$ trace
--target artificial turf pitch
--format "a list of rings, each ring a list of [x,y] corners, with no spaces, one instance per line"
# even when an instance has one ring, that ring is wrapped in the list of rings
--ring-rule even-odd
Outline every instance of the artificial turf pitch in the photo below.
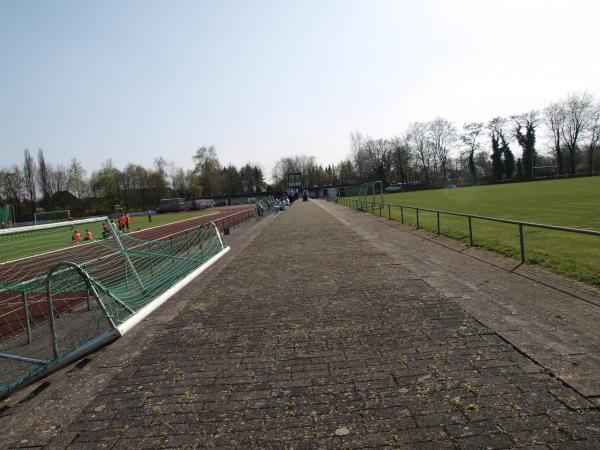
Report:
[[[53,228],[14,234],[0,235],[0,263],[68,248],[74,246],[71,238],[73,230],[79,231],[83,237],[87,228],[91,230],[95,240],[102,238],[102,221],[70,226],[66,222],[64,227]],[[196,211],[153,215],[151,223],[146,216],[136,216],[130,217],[130,232],[138,231],[204,216],[215,214],[215,211],[207,210],[203,211]]]

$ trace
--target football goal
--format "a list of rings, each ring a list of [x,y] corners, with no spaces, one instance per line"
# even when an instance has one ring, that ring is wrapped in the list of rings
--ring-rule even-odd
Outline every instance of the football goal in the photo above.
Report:
[[[375,181],[373,182],[368,182],[361,185],[359,191],[359,208],[363,211],[383,208],[384,199],[383,194],[384,193],[382,181]]]
[[[183,226],[150,239],[143,239],[144,233],[120,234],[108,218],[104,217],[0,230],[0,398],[14,390],[84,354],[121,336],[229,250],[214,221],[187,228]]]
[[[54,211],[42,212],[34,213],[34,224],[45,224],[59,222],[63,222],[69,220],[70,216],[70,210],[62,210],[58,211]]]

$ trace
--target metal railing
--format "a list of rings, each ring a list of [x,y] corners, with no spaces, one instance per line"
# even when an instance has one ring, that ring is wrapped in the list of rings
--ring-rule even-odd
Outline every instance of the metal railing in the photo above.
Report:
[[[213,221],[220,231],[223,231],[227,228],[234,228],[258,216],[256,208],[249,208],[233,214],[217,219]]]
[[[345,198],[338,198],[336,203],[340,203],[345,206],[366,212],[370,210],[372,214],[375,214],[375,209],[379,209],[379,215],[383,216],[383,211],[387,208],[388,219],[392,219],[392,208],[400,208],[400,219],[401,223],[405,223],[404,210],[414,210],[416,215],[416,229],[420,229],[419,214],[420,211],[436,213],[436,231],[439,236],[441,234],[440,219],[440,215],[444,215],[467,218],[468,230],[469,246],[473,246],[473,219],[515,225],[518,227],[520,252],[521,263],[525,263],[525,250],[524,227],[534,228],[600,237],[600,231],[587,230],[569,227],[542,224],[470,214],[404,205],[389,203],[381,203],[369,201]]]

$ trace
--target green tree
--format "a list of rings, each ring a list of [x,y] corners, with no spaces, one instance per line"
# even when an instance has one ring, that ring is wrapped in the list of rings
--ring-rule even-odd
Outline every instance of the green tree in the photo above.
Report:
[[[475,153],[480,147],[479,138],[483,129],[483,123],[478,123],[475,122],[464,124],[461,139],[467,148],[468,156],[468,168],[473,181],[476,181]]]
[[[230,164],[222,170],[223,184],[223,193],[228,194],[233,194],[241,192],[241,186],[242,186],[240,174],[239,170],[234,165]]]
[[[258,165],[257,164],[252,167],[253,178],[254,176],[255,188],[256,192],[262,192],[264,188],[265,184],[265,179],[263,169]]]
[[[518,180],[522,180],[523,178],[523,166],[520,158],[519,157],[516,161],[515,168],[516,172],[515,173],[515,178]]]
[[[500,148],[503,156],[504,162],[504,174],[506,179],[512,179],[514,175],[515,167],[515,159],[513,154],[508,144],[503,136],[501,136],[501,146]]]
[[[199,148],[198,148],[193,158],[195,165],[194,173],[199,177],[204,195],[211,197],[217,195],[222,192],[220,172],[220,163],[217,156],[215,146],[204,146]]]
[[[495,131],[492,131],[491,135],[492,149],[491,159],[492,161],[492,171],[495,182],[502,180],[504,173],[504,165],[502,159],[502,152],[499,141],[499,137]]]
[[[514,135],[522,149],[522,156],[521,160],[522,166],[522,179],[529,180],[533,179],[533,168],[535,161],[535,157],[536,129],[538,121],[538,115],[536,111],[533,111],[524,115],[512,116],[515,124]]]

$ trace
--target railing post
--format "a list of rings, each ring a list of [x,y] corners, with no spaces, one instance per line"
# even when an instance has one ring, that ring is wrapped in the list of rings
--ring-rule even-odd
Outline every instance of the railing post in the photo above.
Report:
[[[48,303],[48,312],[51,341],[54,359],[58,359],[58,345],[56,337],[56,330],[55,326],[54,311],[50,283],[50,275],[47,281],[47,287],[46,291]]]
[[[437,234],[440,235],[440,215],[439,211],[436,212],[437,218]]]
[[[416,228],[419,229],[419,210],[420,209],[416,208]]]
[[[27,295],[25,291],[22,291],[21,299],[22,301],[25,314],[26,331],[28,344],[32,343],[31,329],[30,324],[30,314],[27,299]]]
[[[382,217],[383,204],[378,205],[380,206],[379,209],[380,217]]]
[[[388,204],[388,219],[392,220],[391,219],[391,206],[392,205]]]
[[[525,253],[524,238],[523,225],[519,223],[519,230],[520,246],[520,250],[521,262],[525,264]]]
[[[403,207],[402,205],[400,206],[401,212],[401,223],[404,224],[404,218]]]
[[[468,220],[469,236],[469,245],[472,246],[473,246],[473,240],[472,227],[472,223],[471,216],[468,216]]]

